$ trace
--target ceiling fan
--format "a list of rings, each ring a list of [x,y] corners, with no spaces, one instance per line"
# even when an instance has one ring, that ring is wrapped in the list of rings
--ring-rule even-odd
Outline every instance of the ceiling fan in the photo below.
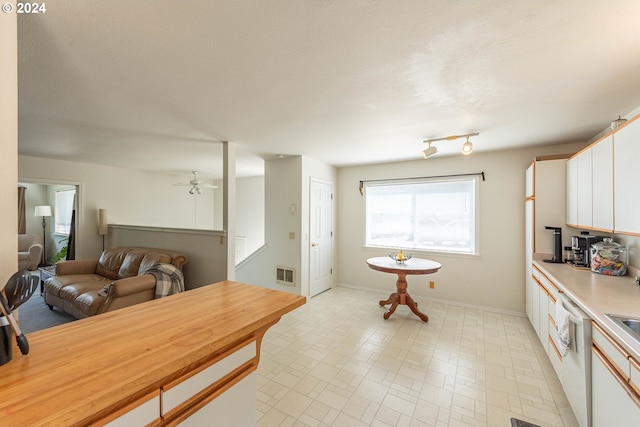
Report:
[[[191,187],[188,194],[202,194],[202,188],[210,188],[214,189],[218,187],[212,184],[204,183],[198,179],[198,171],[192,171],[193,177],[188,183],[176,183],[172,185],[177,186],[184,186]]]

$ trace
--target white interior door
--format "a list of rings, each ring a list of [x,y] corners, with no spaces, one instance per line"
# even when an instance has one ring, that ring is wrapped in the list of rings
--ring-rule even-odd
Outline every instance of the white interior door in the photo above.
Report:
[[[329,289],[332,283],[332,183],[312,179],[310,191],[310,252],[309,260],[310,288],[310,295],[311,297]]]

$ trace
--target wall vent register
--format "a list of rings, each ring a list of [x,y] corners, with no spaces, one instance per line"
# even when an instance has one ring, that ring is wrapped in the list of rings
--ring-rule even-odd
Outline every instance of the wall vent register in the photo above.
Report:
[[[295,269],[288,267],[282,267],[278,266],[276,275],[277,283],[281,285],[290,286],[295,286]]]

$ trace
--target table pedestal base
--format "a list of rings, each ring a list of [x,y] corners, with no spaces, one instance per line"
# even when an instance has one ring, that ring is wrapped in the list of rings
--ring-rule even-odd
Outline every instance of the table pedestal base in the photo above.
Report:
[[[413,313],[419,317],[423,322],[428,322],[428,316],[417,309],[418,303],[414,301],[406,291],[407,288],[406,275],[399,273],[397,283],[396,281],[397,292],[391,294],[387,300],[382,300],[379,302],[380,306],[391,304],[391,307],[385,312],[383,316],[386,321],[395,311],[398,305],[407,305]]]

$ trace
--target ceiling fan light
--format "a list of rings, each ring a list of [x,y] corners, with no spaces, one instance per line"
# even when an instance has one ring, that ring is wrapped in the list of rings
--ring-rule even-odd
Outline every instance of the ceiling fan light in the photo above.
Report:
[[[433,146],[430,145],[430,143],[429,142],[430,147],[422,151],[423,157],[425,159],[437,153],[437,148]]]
[[[473,150],[473,146],[467,137],[467,141],[462,145],[462,149],[461,150],[464,155],[466,155],[470,154]]]

